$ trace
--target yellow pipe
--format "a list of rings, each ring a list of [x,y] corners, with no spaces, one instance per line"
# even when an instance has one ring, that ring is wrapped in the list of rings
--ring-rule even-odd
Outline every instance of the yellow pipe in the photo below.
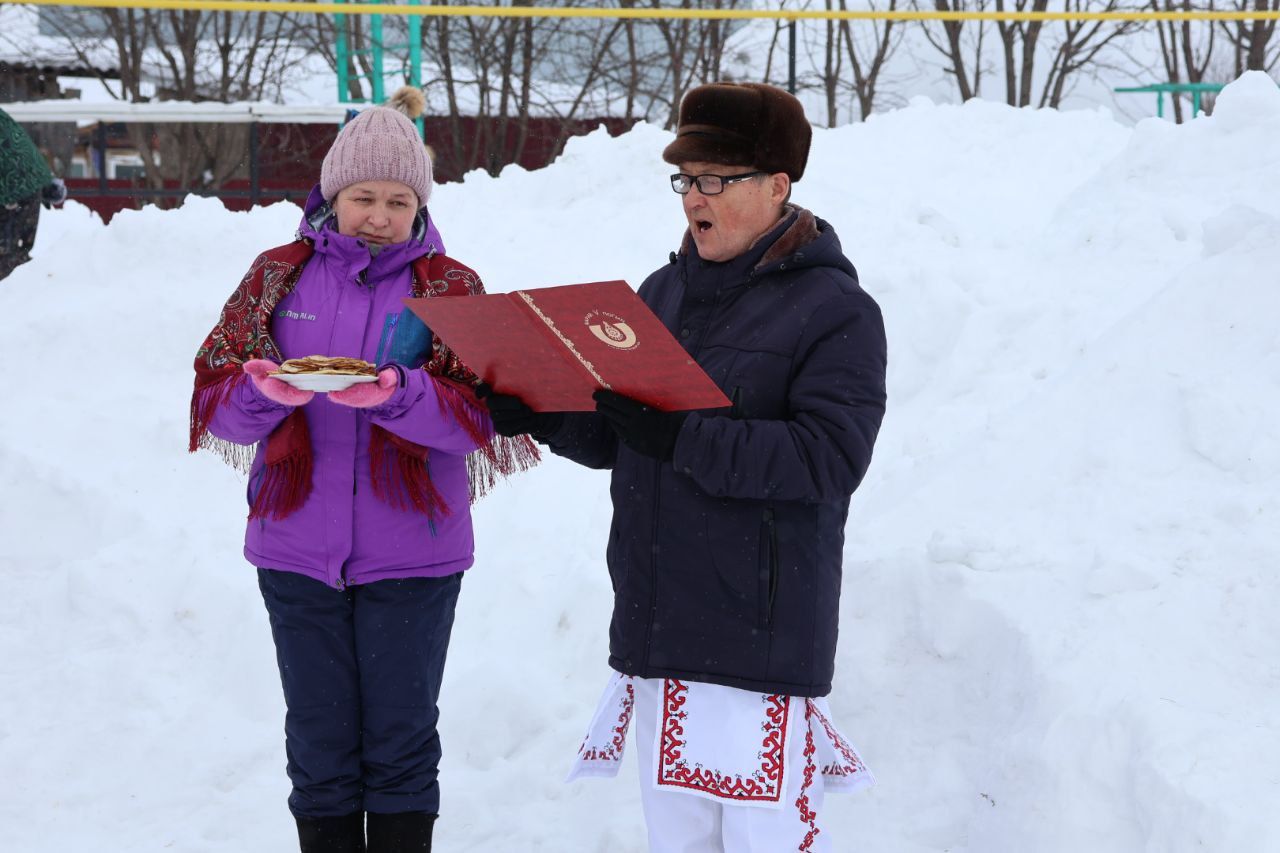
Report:
[[[0,0],[0,5],[64,6],[86,8],[123,8],[190,11],[227,11],[292,14],[335,14],[473,17],[677,19],[887,20],[902,21],[1209,21],[1280,20],[1280,10],[1257,11],[1241,10],[1126,11],[1055,11],[1035,12],[1003,11],[871,10],[693,9],[665,8],[569,8],[553,7],[397,5],[382,3],[287,2],[272,0],[21,0]]]

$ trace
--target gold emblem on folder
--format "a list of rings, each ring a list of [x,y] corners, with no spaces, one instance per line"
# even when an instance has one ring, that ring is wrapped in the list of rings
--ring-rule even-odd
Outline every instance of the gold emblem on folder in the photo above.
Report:
[[[620,316],[607,312],[595,310],[587,314],[584,322],[597,339],[614,348],[622,350],[629,350],[635,348],[638,344],[638,339],[635,332]]]

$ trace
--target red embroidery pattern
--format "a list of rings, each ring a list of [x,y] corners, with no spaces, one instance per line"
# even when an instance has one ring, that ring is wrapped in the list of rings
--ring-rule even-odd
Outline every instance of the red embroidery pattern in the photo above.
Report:
[[[419,259],[413,266],[412,295],[430,297],[460,293],[459,286],[465,289],[467,295],[483,295],[485,291],[482,282],[474,271],[444,255],[432,255]],[[453,351],[443,344],[439,336],[432,335],[432,353],[423,368],[433,375],[445,375],[473,385],[477,378]]]
[[[823,775],[833,777],[849,777],[866,772],[866,767],[848,743],[838,734],[825,716],[814,706],[811,712],[816,715],[828,738],[843,760],[826,765],[822,769]],[[811,700],[807,700],[806,715],[813,704]]]
[[[292,258],[273,259],[274,251],[258,256],[223,308],[217,325],[197,353],[197,358],[203,358],[208,368],[217,370],[240,364],[253,358],[267,358],[278,362],[284,360],[270,334],[271,315],[276,305],[293,290],[301,274],[302,266],[291,262]],[[255,275],[262,275],[262,292],[255,296]],[[299,250],[281,255],[300,254],[304,250]]]
[[[814,841],[821,831],[816,825],[817,812],[811,809],[808,791],[812,784],[817,769],[812,757],[816,752],[811,722],[813,703],[806,700],[805,714],[806,720],[806,735],[803,753],[805,761],[801,791],[795,803],[799,812],[801,822],[807,824],[809,828],[798,849],[799,853],[811,850]]]
[[[765,718],[761,725],[764,735],[760,754],[761,766],[747,777],[689,764],[681,755],[686,745],[683,722],[688,716],[683,707],[687,700],[688,686],[676,679],[664,679],[663,711],[657,785],[688,788],[724,798],[743,801],[777,802],[781,795],[781,781],[783,776],[786,734],[790,697],[778,694],[761,696],[765,706]]]
[[[634,708],[634,688],[629,679],[625,687],[625,692],[620,703],[621,708],[616,724],[613,729],[611,741],[608,746],[598,748],[594,746],[588,749],[586,740],[580,747],[579,756],[582,761],[621,761],[625,743],[625,738]]]

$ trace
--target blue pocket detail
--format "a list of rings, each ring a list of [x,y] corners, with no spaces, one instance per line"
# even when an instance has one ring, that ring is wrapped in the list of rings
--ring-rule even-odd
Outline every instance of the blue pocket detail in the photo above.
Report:
[[[394,333],[394,328],[398,319],[398,315],[392,314],[388,314],[384,320],[384,326],[379,341],[374,361],[378,365],[386,364],[386,359],[383,358],[388,343]]]
[[[388,315],[384,323],[384,327],[375,361],[380,365],[393,362],[411,369],[419,368],[429,359],[433,338],[432,332],[420,318],[406,307],[399,315]]]

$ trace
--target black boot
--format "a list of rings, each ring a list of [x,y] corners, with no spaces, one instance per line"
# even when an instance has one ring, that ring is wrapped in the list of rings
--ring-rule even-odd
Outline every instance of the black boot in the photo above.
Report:
[[[356,812],[349,815],[334,817],[306,818],[296,817],[299,836],[301,853],[362,853],[366,850],[364,830],[364,812]]]
[[[379,814],[370,812],[368,816],[368,853],[427,853],[431,850],[433,825],[438,815],[422,812],[411,812],[391,814]]]

